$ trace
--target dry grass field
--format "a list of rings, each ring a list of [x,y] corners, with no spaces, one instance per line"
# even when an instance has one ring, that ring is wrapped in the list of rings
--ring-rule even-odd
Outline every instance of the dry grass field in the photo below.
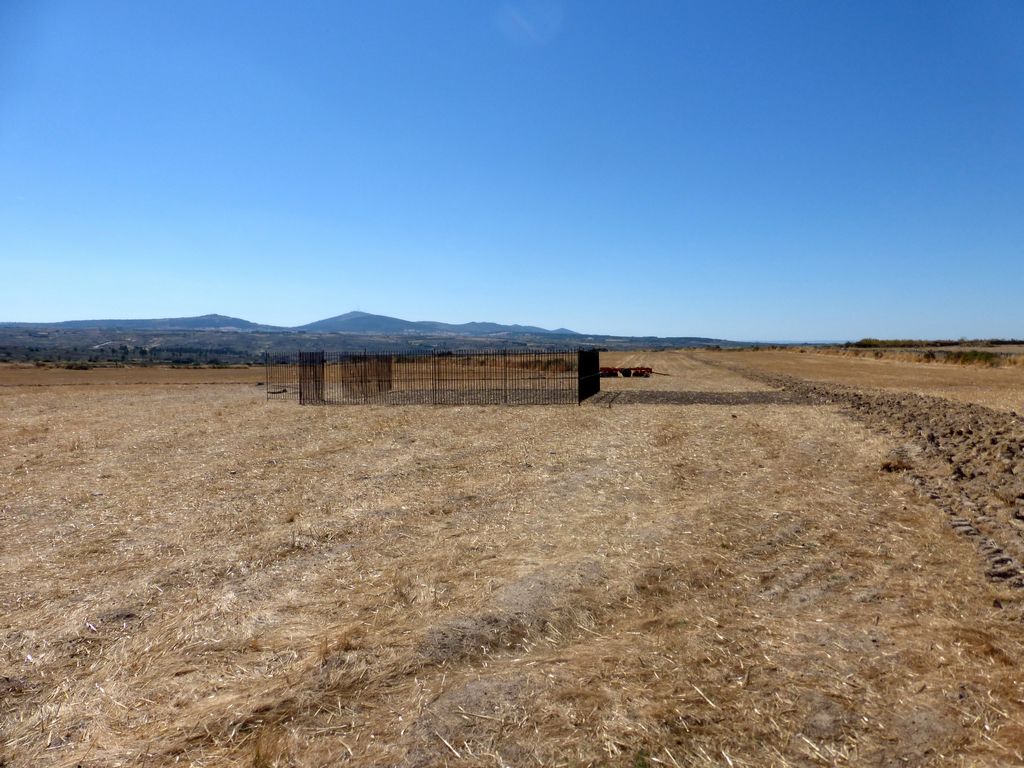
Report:
[[[0,388],[36,386],[52,387],[57,386],[90,386],[167,385],[206,386],[214,384],[256,384],[265,378],[265,370],[262,366],[248,367],[199,368],[155,367],[98,367],[86,370],[78,370],[60,367],[40,367],[25,363],[19,364],[0,364]]]
[[[73,371],[5,368],[0,377],[0,766],[144,766],[633,766],[1006,765],[1024,762],[1024,588],[992,571],[991,539],[1014,536],[1015,498],[1005,497],[1006,514],[979,507],[976,518],[950,517],[945,490],[975,499],[990,478],[972,464],[958,476],[909,436],[839,401],[766,380],[766,374],[964,399],[1002,409],[982,414],[999,426],[1022,389],[1001,370],[971,369],[969,379],[950,381],[947,369],[791,353],[668,353],[607,355],[607,365],[652,365],[659,376],[602,381],[603,396],[583,406],[463,407],[306,407],[264,400],[261,369]],[[1014,424],[1000,431],[1000,472],[1024,472]]]

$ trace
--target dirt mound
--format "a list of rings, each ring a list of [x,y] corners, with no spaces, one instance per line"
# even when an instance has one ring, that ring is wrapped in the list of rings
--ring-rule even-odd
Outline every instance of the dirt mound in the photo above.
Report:
[[[731,392],[650,390],[620,391],[603,391],[585,401],[589,404],[610,406],[615,405],[716,405],[732,406],[788,404],[801,404],[807,401],[794,391],[767,391]]]

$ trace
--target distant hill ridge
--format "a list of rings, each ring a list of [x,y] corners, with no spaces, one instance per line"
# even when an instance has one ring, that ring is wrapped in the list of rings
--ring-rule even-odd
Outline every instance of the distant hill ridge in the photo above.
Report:
[[[723,348],[743,347],[745,343],[704,337],[638,337],[580,333],[564,328],[549,330],[534,326],[480,322],[456,324],[433,321],[414,321],[357,311],[294,327],[272,326],[218,314],[179,318],[80,320],[46,323],[0,322],[0,361],[34,361],[163,360],[192,362],[252,362],[267,354],[291,354],[298,351],[348,352],[373,348],[384,351],[409,349],[586,348],[616,349]]]
[[[172,330],[277,330],[276,327],[257,324],[243,319],[216,314],[210,314],[196,317],[149,319],[113,319],[79,320],[39,323],[15,323],[1,322],[0,326],[28,328],[28,327],[64,329],[96,329],[147,330],[151,331]]]
[[[576,332],[566,329],[550,330],[534,326],[506,325],[490,322],[472,322],[460,324],[453,324],[435,321],[412,321],[357,311],[344,314],[296,327],[290,330],[322,332],[381,333],[391,334],[410,333],[436,333],[473,336],[514,333],[519,334],[565,334],[576,335]]]
[[[412,321],[358,311],[351,312],[295,327],[286,327],[261,324],[238,318],[217,314],[177,318],[76,320],[44,323],[0,322],[0,326],[24,328],[132,330],[139,331],[199,330],[254,331],[302,331],[322,333],[387,334],[444,334],[474,336],[520,334],[579,335],[573,331],[563,328],[552,330],[516,324],[508,325],[490,322],[474,322],[455,324],[433,321]]]

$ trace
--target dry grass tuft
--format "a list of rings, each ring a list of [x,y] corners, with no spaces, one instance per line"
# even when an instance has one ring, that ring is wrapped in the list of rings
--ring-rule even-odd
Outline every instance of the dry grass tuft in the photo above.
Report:
[[[252,760],[251,764],[252,768],[289,768],[295,764],[291,757],[291,738],[285,729],[271,727],[261,729],[258,735],[253,739]]]

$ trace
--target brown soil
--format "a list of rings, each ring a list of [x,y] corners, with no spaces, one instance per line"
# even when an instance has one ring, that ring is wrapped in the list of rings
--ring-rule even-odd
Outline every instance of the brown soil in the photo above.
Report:
[[[728,358],[665,352],[634,357],[667,376],[601,382],[619,397],[578,407],[309,407],[267,402],[254,381],[215,387],[158,384],[91,387],[9,386],[0,393],[0,763],[8,766],[647,765],[1004,765],[1024,760],[1024,712],[1018,672],[1024,653],[1020,624],[1021,591],[992,573],[993,561],[974,540],[986,535],[1011,555],[1009,531],[961,514],[979,536],[954,531],[940,486],[974,500],[993,476],[977,472],[1018,437],[1005,411],[963,411],[978,439],[943,433],[949,401],[896,398],[860,387],[815,386],[707,364]],[[935,474],[949,452],[963,457],[962,473]],[[917,435],[926,416],[938,443]]]

